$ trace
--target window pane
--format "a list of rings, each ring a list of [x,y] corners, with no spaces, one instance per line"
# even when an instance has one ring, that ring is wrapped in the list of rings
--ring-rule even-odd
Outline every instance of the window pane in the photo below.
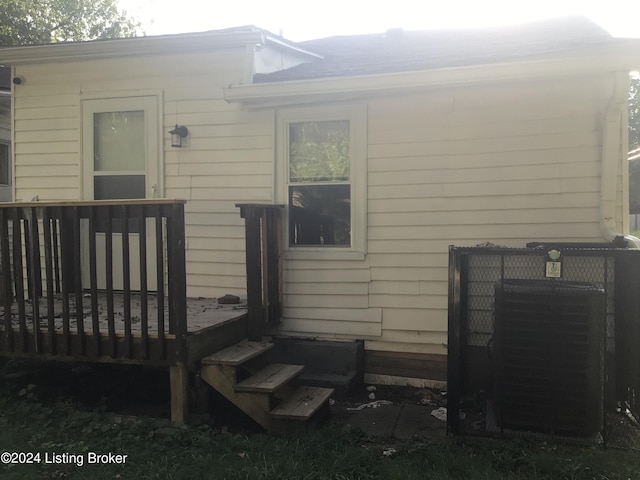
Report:
[[[94,199],[98,200],[119,199],[128,199],[145,198],[145,175],[113,175],[111,176],[98,176],[94,177]],[[138,219],[129,219],[128,229],[129,233],[139,233],[140,229]],[[123,231],[122,219],[116,218],[112,220],[112,233],[120,233]],[[106,218],[97,217],[95,227],[97,232],[102,232],[106,231]]]
[[[349,120],[341,121],[326,121],[295,123],[289,124],[289,154],[290,182],[314,182],[345,181],[349,180],[350,174],[349,147],[350,141]]]
[[[94,200],[119,199],[132,199],[145,198],[145,175],[112,175],[108,176],[94,176]]]
[[[315,186],[289,186],[289,242],[291,246],[320,246],[324,245],[345,246],[351,246],[350,185],[319,185]]]
[[[10,181],[9,164],[10,166],[9,155],[9,145],[4,143],[0,143],[0,185],[9,185]]]
[[[145,142],[144,111],[125,111],[123,112],[103,112],[94,114],[94,171],[145,171]]]

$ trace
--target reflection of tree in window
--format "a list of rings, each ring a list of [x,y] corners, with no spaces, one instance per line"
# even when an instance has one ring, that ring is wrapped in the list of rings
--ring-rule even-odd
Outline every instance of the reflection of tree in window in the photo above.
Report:
[[[326,245],[341,246],[351,246],[350,166],[349,149],[350,142],[349,121],[334,121],[304,122],[289,124],[289,200],[290,210],[289,219],[290,245],[322,246]]]
[[[145,119],[143,110],[135,111],[94,112],[94,200],[146,198],[146,162]],[[129,219],[129,231],[136,234],[140,229],[136,219]],[[122,232],[122,224],[120,219],[113,219],[113,233]],[[97,231],[106,231],[106,222],[102,219],[97,219],[96,226]]]
[[[94,171],[145,171],[145,128],[144,111],[123,111],[121,112],[100,112],[94,114]]]

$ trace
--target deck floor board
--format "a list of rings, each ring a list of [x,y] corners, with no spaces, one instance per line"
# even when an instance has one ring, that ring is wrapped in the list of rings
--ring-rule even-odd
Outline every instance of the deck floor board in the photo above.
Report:
[[[215,298],[187,298],[187,332],[191,334],[239,318],[246,314],[246,304],[228,305],[219,304]],[[117,292],[114,296],[114,322],[117,336],[125,333],[124,305],[124,295]],[[131,294],[131,331],[134,336],[141,334],[141,300],[139,294]],[[149,336],[158,335],[158,307],[156,295],[148,294],[148,320]],[[100,333],[105,335],[108,331],[107,294],[101,291],[98,295],[98,306]],[[84,294],[82,306],[84,329],[87,334],[92,334],[92,323],[91,294]],[[54,320],[56,332],[61,332],[63,328],[63,308],[62,295],[54,295]],[[46,298],[40,298],[38,303],[41,333],[46,334],[48,326],[48,310]],[[77,333],[77,313],[75,298],[70,299],[69,325],[72,332]],[[27,300],[25,309],[26,317],[26,324],[29,331],[33,331],[33,305]],[[13,330],[19,332],[19,313],[17,304],[13,304],[11,313]],[[169,331],[169,317],[167,300],[165,297],[164,314],[164,331],[167,335]],[[5,311],[0,306],[0,332],[5,330]]]

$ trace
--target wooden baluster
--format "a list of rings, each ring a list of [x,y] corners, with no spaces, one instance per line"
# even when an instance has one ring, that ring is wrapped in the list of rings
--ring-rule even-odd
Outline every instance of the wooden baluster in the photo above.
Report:
[[[60,207],[56,210],[60,213],[56,216],[60,219],[60,242],[61,256],[60,260],[61,266],[62,306],[64,354],[71,355],[70,309],[69,298],[71,289],[74,285],[72,272],[73,270],[73,249],[69,250],[69,245],[72,245],[72,232],[70,231],[68,219],[66,218],[67,210]]]
[[[54,254],[52,246],[53,241],[51,223],[54,222],[54,226],[57,220],[51,218],[51,208],[46,206],[43,210],[43,227],[44,243],[45,265],[46,296],[47,310],[47,332],[49,348],[50,353],[54,355],[57,353],[55,326],[55,310],[54,287],[54,279],[53,258]]]
[[[0,214],[0,260],[2,264],[2,287],[5,330],[5,334],[8,350],[13,351],[15,347],[12,320],[12,314],[11,309],[12,305],[13,291],[11,277],[12,276],[10,255],[11,256],[8,224],[9,220],[9,209],[1,209]]]
[[[70,223],[72,228],[73,240],[73,248],[74,254],[73,258],[74,278],[76,313],[76,328],[79,345],[80,355],[86,355],[86,337],[84,327],[84,311],[83,300],[82,277],[81,254],[80,215],[80,207],[72,207],[70,211],[71,215]]]
[[[27,231],[25,227],[25,235],[29,235],[29,241],[27,245],[28,259],[29,263],[27,271],[31,295],[32,310],[33,352],[41,353],[40,311],[40,293],[42,281],[41,276],[41,271],[39,259],[40,255],[39,240],[38,218],[36,208],[32,207],[25,210],[24,214],[30,227]]]
[[[130,264],[129,222],[129,209],[123,205],[120,209],[122,220],[122,234],[123,278],[124,312],[125,342],[125,354],[128,358],[132,358],[132,353],[131,316],[131,299]]]
[[[141,318],[141,357],[146,360],[149,356],[148,316],[148,311],[147,258],[146,227],[146,210],[145,206],[140,206],[138,218],[139,226],[139,251],[140,273],[140,296]]]
[[[55,279],[55,289],[56,293],[61,293],[60,272],[60,251],[58,241],[59,236],[58,229],[58,222],[60,222],[60,218],[58,215],[53,221],[52,227],[53,247],[53,259]]]
[[[106,206],[99,209],[106,214],[105,235],[105,265],[106,287],[107,312],[108,330],[110,350],[110,354],[112,358],[116,358],[118,353],[117,342],[114,319],[113,276],[113,232],[112,209],[110,206]]]
[[[23,274],[24,276],[22,257],[22,224],[20,210],[19,208],[12,209],[13,249],[14,280],[16,292],[16,299],[18,306],[18,311],[20,343],[20,348],[22,352],[28,352],[28,340],[26,324],[25,299],[24,283]]]
[[[96,207],[89,207],[88,214],[89,269],[90,283],[91,306],[92,326],[92,332],[94,344],[95,356],[99,357],[102,355],[101,348],[101,338],[98,305],[97,270],[97,261],[96,230],[95,226],[96,218]]]
[[[157,304],[158,314],[157,313],[158,331],[158,339],[160,346],[159,354],[161,359],[166,359],[165,332],[165,319],[164,308],[165,304],[164,291],[164,241],[163,219],[160,206],[154,206],[155,216],[156,254]]]
[[[32,292],[32,285],[30,280],[32,276],[31,273],[31,241],[29,229],[29,213],[27,208],[22,214],[23,221],[22,224],[24,231],[24,238],[23,236],[24,244],[25,268],[26,272],[27,284],[27,299],[34,299],[34,292]]]

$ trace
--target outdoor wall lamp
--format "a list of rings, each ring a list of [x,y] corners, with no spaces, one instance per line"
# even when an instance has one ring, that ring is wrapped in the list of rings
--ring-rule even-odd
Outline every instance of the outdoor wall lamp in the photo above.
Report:
[[[176,124],[174,129],[169,132],[171,136],[171,146],[174,147],[178,147],[178,148],[182,147],[182,139],[188,135],[188,129],[184,126],[180,126]]]

